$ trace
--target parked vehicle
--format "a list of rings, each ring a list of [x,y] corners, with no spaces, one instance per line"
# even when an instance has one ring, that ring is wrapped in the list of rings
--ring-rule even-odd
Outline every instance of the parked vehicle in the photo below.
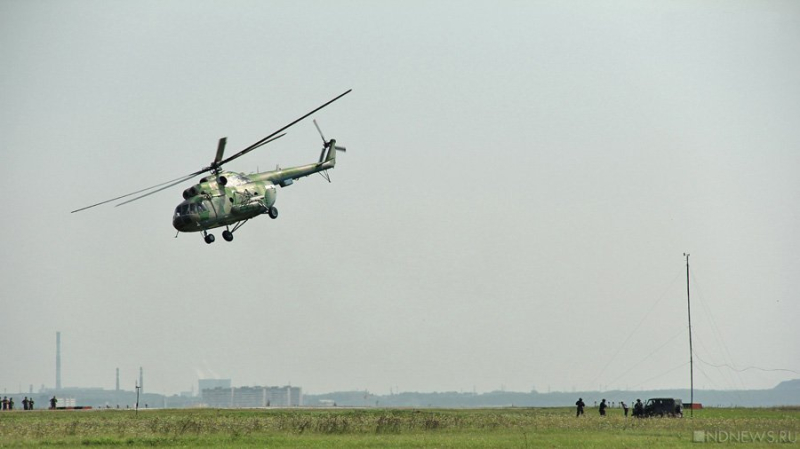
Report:
[[[648,417],[657,416],[662,417],[666,416],[673,417],[683,417],[682,411],[683,405],[681,399],[667,398],[652,398],[647,400],[644,409],[644,416]]]

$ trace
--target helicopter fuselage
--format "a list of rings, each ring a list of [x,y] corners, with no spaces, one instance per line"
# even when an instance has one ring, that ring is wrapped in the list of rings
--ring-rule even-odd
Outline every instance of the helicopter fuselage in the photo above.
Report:
[[[228,172],[224,172],[217,175],[201,179],[199,183],[184,191],[185,200],[176,207],[173,216],[173,227],[180,232],[199,232],[209,229],[230,225],[268,212],[275,202],[277,186],[270,182],[258,180],[260,173],[250,175]]]
[[[258,173],[248,174],[229,172],[223,172],[202,178],[199,183],[183,191],[184,201],[177,206],[173,215],[173,227],[180,232],[204,232],[210,229],[238,224],[262,214],[268,214],[273,218],[277,218],[277,211],[274,207],[278,187],[286,187],[293,184],[294,180],[319,172],[333,168],[335,164],[335,151],[330,151],[328,157],[322,162]]]

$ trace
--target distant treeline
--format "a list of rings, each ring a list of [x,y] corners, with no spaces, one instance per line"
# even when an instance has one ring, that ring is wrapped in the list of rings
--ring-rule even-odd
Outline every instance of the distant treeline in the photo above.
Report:
[[[498,391],[480,394],[456,392],[442,392],[424,393],[410,392],[387,395],[375,395],[362,391],[353,391],[304,396],[304,406],[332,406],[409,407],[421,408],[432,407],[450,408],[467,407],[548,407],[573,406],[580,396],[589,407],[599,404],[602,399],[618,404],[621,400],[631,405],[637,399],[664,397],[679,398],[686,403],[690,402],[690,393],[688,389],[632,391],[588,391],[543,393],[533,392],[510,392]],[[694,390],[694,401],[706,406],[733,407],[759,407],[796,406],[800,405],[800,380],[783,383],[775,388],[767,390]]]
[[[542,393],[536,392],[516,392],[498,391],[480,394],[457,392],[435,392],[429,393],[409,392],[386,395],[376,395],[363,391],[352,391],[321,394],[303,394],[302,406],[386,407],[437,408],[522,407],[554,407],[573,406],[580,396],[589,408],[595,406],[603,399],[618,405],[621,400],[631,405],[635,400],[662,397],[680,398],[684,403],[689,403],[689,389],[633,391],[587,391]],[[765,390],[694,390],[694,401],[708,407],[759,407],[800,406],[800,379],[783,382],[774,388]],[[19,409],[25,397],[35,399],[36,409],[46,409],[49,405],[49,399],[54,395],[59,398],[59,405],[90,406],[97,408],[132,409],[136,404],[136,393],[131,391],[118,391],[95,388],[70,388],[59,391],[45,390],[35,393],[18,393],[2,395],[13,399]],[[153,393],[142,393],[139,398],[139,408],[182,408],[207,406],[200,397],[175,395],[169,396]],[[68,399],[75,403],[67,404]]]

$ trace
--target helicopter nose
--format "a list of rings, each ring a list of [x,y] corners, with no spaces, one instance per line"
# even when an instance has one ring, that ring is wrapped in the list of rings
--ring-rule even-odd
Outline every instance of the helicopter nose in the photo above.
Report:
[[[174,218],[173,223],[174,228],[179,231],[183,231],[187,230],[191,226],[193,222],[190,216],[179,216]]]

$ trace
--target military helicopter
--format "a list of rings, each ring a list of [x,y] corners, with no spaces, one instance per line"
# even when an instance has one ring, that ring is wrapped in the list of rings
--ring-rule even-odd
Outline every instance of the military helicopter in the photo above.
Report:
[[[226,241],[232,241],[234,233],[252,218],[265,214],[274,219],[278,217],[278,209],[274,206],[278,187],[287,187],[300,178],[319,173],[330,182],[327,170],[335,167],[337,151],[346,151],[345,147],[336,145],[336,139],[326,140],[317,122],[313,122],[323,141],[323,145],[318,162],[309,164],[264,172],[248,174],[222,170],[223,165],[283,136],[285,130],[351,92],[350,89],[285,126],[233,155],[223,159],[227,137],[219,140],[215,158],[209,165],[188,175],[75,210],[70,213],[78,212],[135,195],[142,194],[115,205],[120,206],[138,200],[194,178],[205,173],[210,173],[183,192],[184,200],[175,209],[172,220],[173,226],[178,232],[201,232],[205,242],[211,245],[216,239],[208,230],[225,226],[222,236]]]

